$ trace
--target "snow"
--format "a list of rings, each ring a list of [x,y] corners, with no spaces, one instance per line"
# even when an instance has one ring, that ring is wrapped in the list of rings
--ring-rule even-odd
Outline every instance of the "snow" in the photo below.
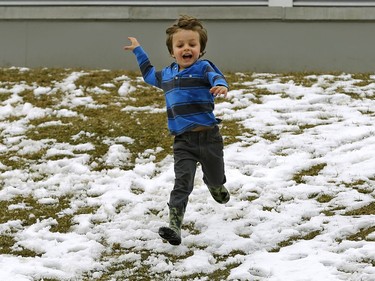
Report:
[[[129,81],[124,81],[120,88],[119,88],[118,92],[120,96],[125,96],[134,91],[136,88],[129,83]]]
[[[198,168],[194,190],[190,197],[184,222],[186,226],[182,231],[183,243],[177,247],[164,243],[157,234],[158,228],[166,224],[168,216],[167,202],[174,183],[173,159],[171,155],[156,163],[154,154],[162,148],[150,148],[137,158],[135,168],[121,171],[117,166],[126,164],[132,156],[127,146],[135,141],[127,136],[108,141],[109,149],[103,160],[111,169],[96,172],[90,165],[89,152],[96,148],[88,142],[75,145],[48,140],[32,141],[24,135],[32,120],[49,116],[76,116],[76,106],[101,106],[74,84],[86,72],[73,72],[64,80],[46,88],[22,83],[5,88],[0,83],[0,94],[11,94],[0,106],[0,126],[3,142],[0,146],[0,153],[17,150],[20,156],[45,150],[45,157],[24,170],[9,170],[4,163],[0,163],[1,200],[8,200],[17,195],[32,195],[41,204],[54,204],[59,196],[74,195],[70,207],[63,211],[69,215],[82,206],[93,207],[92,213],[74,215],[75,226],[67,234],[50,231],[57,221],[51,218],[42,219],[29,226],[24,226],[17,220],[0,224],[0,234],[12,232],[16,243],[13,250],[28,249],[38,253],[35,258],[0,254],[0,275],[2,280],[23,281],[47,279],[78,280],[88,273],[92,281],[101,277],[114,260],[102,258],[115,244],[126,250],[116,258],[116,262],[131,263],[134,268],[148,265],[150,274],[168,273],[172,281],[191,275],[198,276],[193,280],[210,280],[206,275],[230,267],[227,280],[313,281],[334,280],[375,281],[375,258],[374,233],[369,233],[365,240],[353,241],[346,239],[362,229],[375,226],[375,215],[349,216],[344,213],[374,202],[375,162],[375,82],[365,86],[356,86],[351,74],[307,76],[314,81],[313,86],[302,86],[290,81],[282,83],[277,74],[255,73],[243,86],[267,90],[273,94],[260,97],[261,103],[253,102],[257,94],[247,89],[230,91],[226,100],[217,100],[216,115],[224,120],[236,120],[249,130],[224,149],[228,189],[231,193],[231,200],[225,205],[219,205],[211,197],[202,180],[202,171]],[[25,90],[32,90],[35,96],[49,95],[59,91],[68,93],[59,110],[38,108],[22,100],[20,94]],[[106,94],[116,81],[120,81],[119,96],[125,96],[136,89],[128,77],[123,76],[88,90],[92,94]],[[302,178],[303,182],[297,183],[292,176],[317,164],[325,164],[319,174]],[[140,107],[127,106],[122,111],[159,112],[165,110],[151,106]],[[347,186],[359,180],[369,192],[363,193]],[[332,195],[332,201],[320,202],[315,198],[321,194]],[[72,138],[76,141],[90,133],[82,131]],[[10,210],[27,208],[21,204],[8,206]],[[30,173],[43,176],[42,180],[34,181]],[[264,134],[277,135],[275,140],[265,139]],[[147,258],[141,257],[142,250],[150,253]],[[58,121],[47,123],[42,126],[58,125]],[[334,211],[331,217],[323,213],[328,210]],[[12,122],[6,121],[10,116],[18,117]],[[362,98],[354,98],[349,93],[359,94]],[[310,233],[317,233],[313,238],[305,238]],[[279,244],[291,240],[285,247]]]

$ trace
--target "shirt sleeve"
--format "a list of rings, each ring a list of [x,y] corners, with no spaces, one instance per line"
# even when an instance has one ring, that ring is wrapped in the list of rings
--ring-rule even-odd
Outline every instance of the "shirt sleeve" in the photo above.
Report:
[[[228,88],[229,88],[228,84],[224,76],[218,68],[211,62],[207,60],[208,64],[205,69],[205,75],[212,87],[213,86],[224,86]]]
[[[159,87],[160,89],[161,85],[160,76],[161,74],[155,70],[155,68],[151,63],[146,52],[145,52],[141,46],[137,46],[133,51],[135,55],[140,69],[145,82],[153,86]]]

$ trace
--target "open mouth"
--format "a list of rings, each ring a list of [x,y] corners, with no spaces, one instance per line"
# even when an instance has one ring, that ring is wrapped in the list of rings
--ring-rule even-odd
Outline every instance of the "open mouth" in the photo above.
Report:
[[[183,54],[182,57],[184,59],[191,59],[193,57],[192,54]]]

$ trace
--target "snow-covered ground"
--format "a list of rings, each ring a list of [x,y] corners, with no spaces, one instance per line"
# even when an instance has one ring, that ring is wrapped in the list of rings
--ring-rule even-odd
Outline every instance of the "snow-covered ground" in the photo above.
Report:
[[[74,84],[85,72],[72,72],[67,78],[48,87],[23,83],[9,85],[0,79],[0,94],[10,95],[0,103],[1,152],[18,151],[19,156],[44,149],[48,155],[70,155],[65,159],[61,157],[32,163],[28,169],[9,169],[0,162],[0,200],[10,200],[13,196],[31,195],[41,204],[55,204],[57,198],[68,194],[73,195],[70,205],[64,212],[73,214],[80,207],[93,207],[93,213],[78,214],[73,217],[75,226],[66,233],[52,232],[51,227],[57,223],[53,218],[42,219],[26,227],[17,219],[0,224],[0,235],[12,233],[15,241],[14,248],[29,249],[39,255],[28,257],[6,254],[0,255],[0,279],[10,281],[43,280],[99,280],[112,268],[112,276],[104,280],[126,280],[128,276],[146,268],[151,280],[178,280],[190,275],[192,280],[213,280],[214,273],[227,269],[219,280],[326,281],[342,280],[359,281],[375,280],[375,231],[368,233],[361,239],[351,239],[355,235],[375,227],[375,214],[351,215],[349,212],[375,203],[375,75],[370,77],[372,82],[362,86],[350,74],[334,75],[311,75],[305,78],[311,85],[298,84],[279,75],[256,73],[249,76],[239,73],[243,78],[240,89],[230,90],[227,100],[220,100],[216,107],[216,115],[224,120],[236,120],[248,130],[236,142],[225,147],[227,186],[231,193],[231,201],[225,205],[219,205],[210,196],[202,180],[202,171],[198,169],[195,188],[191,196],[185,217],[182,244],[176,247],[163,242],[157,234],[158,228],[166,224],[168,216],[167,201],[174,182],[173,159],[170,155],[158,164],[154,161],[157,148],[151,148],[132,170],[121,170],[115,166],[129,159],[129,151],[126,146],[134,140],[126,136],[111,145],[104,159],[113,169],[95,172],[89,164],[88,151],[94,149],[91,143],[73,144],[28,140],[25,136],[30,121],[47,115],[74,116],[76,104],[92,106],[92,99]],[[25,90],[34,91],[34,95],[52,95],[60,90],[67,94],[63,102],[66,109],[38,108],[24,101],[20,93]],[[118,95],[125,96],[135,88],[125,79]],[[95,94],[106,94],[105,90],[113,81],[94,89]],[[143,111],[160,111],[160,108],[142,107]],[[259,97],[254,89],[268,93]],[[314,174],[307,173],[314,167],[320,167]],[[21,203],[8,208],[26,208]],[[44,180],[34,180],[39,172]],[[124,107],[129,111],[138,109],[132,107]],[[324,194],[329,200],[319,200]]]

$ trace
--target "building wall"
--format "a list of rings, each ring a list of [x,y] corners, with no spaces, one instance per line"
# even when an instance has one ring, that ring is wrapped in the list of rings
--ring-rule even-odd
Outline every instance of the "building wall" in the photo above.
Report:
[[[133,54],[123,51],[122,47],[128,43],[127,36],[136,36],[148,53],[153,64],[159,69],[172,62],[165,45],[165,30],[180,14],[189,14],[200,18],[204,23],[208,31],[209,39],[205,58],[212,60],[224,71],[286,72],[291,71],[320,71],[373,72],[375,64],[375,37],[372,32],[375,28],[375,7],[274,7],[252,6],[96,6],[4,6],[0,5],[0,67],[16,66],[37,67],[76,67],[138,70]]]

